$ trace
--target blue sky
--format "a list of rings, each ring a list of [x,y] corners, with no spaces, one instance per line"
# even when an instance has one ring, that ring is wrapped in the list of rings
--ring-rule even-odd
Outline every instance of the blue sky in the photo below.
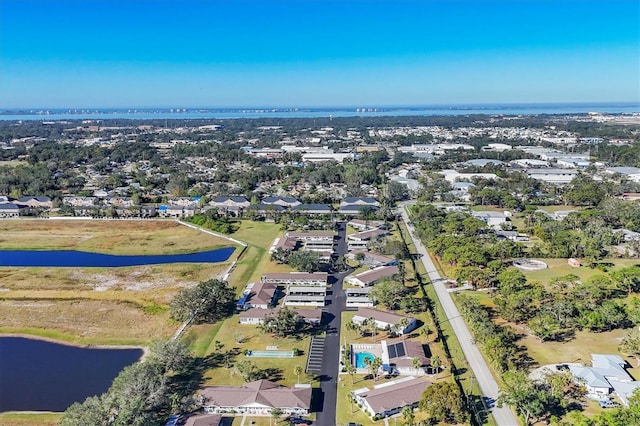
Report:
[[[0,0],[0,108],[180,107],[297,106],[366,106],[554,102],[640,102],[640,3],[636,0],[444,0],[440,1],[382,0],[172,0],[104,0]]]

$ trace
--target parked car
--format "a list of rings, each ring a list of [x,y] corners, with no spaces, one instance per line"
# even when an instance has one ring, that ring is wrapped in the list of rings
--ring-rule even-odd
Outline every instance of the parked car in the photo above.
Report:
[[[617,402],[610,400],[601,400],[600,399],[599,404],[602,408],[613,408],[618,406],[619,405]]]

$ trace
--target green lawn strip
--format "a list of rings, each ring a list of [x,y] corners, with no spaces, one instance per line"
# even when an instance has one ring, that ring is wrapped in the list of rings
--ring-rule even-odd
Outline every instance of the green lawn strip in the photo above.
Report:
[[[32,425],[45,426],[50,426],[57,425],[60,421],[62,417],[61,413],[10,413],[0,413],[0,425],[5,426],[28,426]]]
[[[218,332],[222,324],[222,320],[214,324],[203,324],[190,326],[183,338],[187,343],[188,341],[194,356],[198,357],[202,357],[209,353]]]

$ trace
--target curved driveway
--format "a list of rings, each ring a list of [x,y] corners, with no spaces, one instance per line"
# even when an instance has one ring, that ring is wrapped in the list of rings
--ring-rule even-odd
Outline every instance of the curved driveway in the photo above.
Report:
[[[414,234],[414,227],[410,224],[407,212],[405,207],[410,204],[414,205],[415,201],[401,203],[399,209],[408,231],[417,251],[421,256],[422,263],[436,292],[438,298],[462,348],[464,354],[485,396],[495,401],[499,394],[499,388],[480,352],[473,342],[472,336],[445,286],[428,253],[422,243]],[[501,408],[493,407],[492,413],[498,426],[518,426],[520,423],[506,405]]]

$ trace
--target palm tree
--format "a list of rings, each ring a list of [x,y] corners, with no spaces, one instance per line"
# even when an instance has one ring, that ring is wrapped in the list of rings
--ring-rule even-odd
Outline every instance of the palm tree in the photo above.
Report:
[[[300,374],[302,374],[303,370],[303,369],[300,365],[296,365],[294,369],[294,374],[296,374],[297,378],[297,382],[299,385],[300,381]]]
[[[350,321],[345,324],[346,329],[349,331],[349,335],[352,339],[351,334],[351,333],[355,331],[359,331],[361,326],[359,324],[352,322],[354,321]]]
[[[374,377],[374,381],[377,381],[378,375],[378,371],[382,365],[382,361],[379,357],[374,357],[374,358],[369,365],[373,372]]]
[[[422,366],[422,361],[419,357],[416,357],[412,358],[412,367],[417,370],[421,368]]]
[[[404,425],[407,426],[412,426],[414,425],[415,417],[414,410],[412,406],[408,405],[404,407],[403,407],[401,412],[404,420]]]
[[[363,324],[371,330],[372,341],[375,341],[377,327],[377,323],[373,317],[369,317],[371,318],[367,318]]]
[[[280,417],[283,413],[283,412],[280,408],[276,407],[271,410],[270,424],[271,426],[271,419],[273,419],[276,421],[276,425]]]
[[[403,341],[405,337],[404,330],[408,327],[409,323],[409,320],[406,318],[402,318],[402,320],[397,324],[401,327],[399,327],[399,331],[401,334]]]
[[[442,361],[438,355],[434,355],[430,358],[430,362],[432,369],[433,367],[436,371],[436,379],[437,379],[442,365]]]
[[[352,386],[354,383],[354,376],[357,371],[357,368],[353,365],[350,363],[348,363],[346,367],[346,372],[351,376]]]

